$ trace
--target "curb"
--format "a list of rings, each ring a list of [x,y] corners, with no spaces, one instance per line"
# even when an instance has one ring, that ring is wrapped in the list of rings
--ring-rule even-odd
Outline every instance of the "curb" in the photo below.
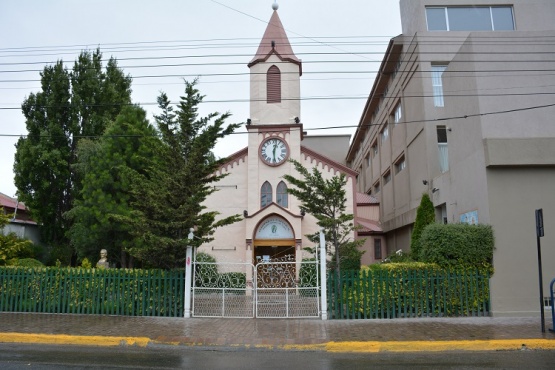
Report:
[[[352,353],[412,352],[468,351],[533,350],[555,350],[555,339],[517,339],[495,340],[465,340],[431,341],[358,341],[330,342],[319,344],[258,345],[233,344],[215,345],[199,342],[188,342],[165,340],[155,340],[145,337],[93,336],[84,336],[52,334],[4,333],[0,333],[0,343],[47,344],[94,346],[108,347],[127,346],[146,347],[150,345],[163,345],[201,347],[232,347],[248,349],[294,351],[316,351]]]

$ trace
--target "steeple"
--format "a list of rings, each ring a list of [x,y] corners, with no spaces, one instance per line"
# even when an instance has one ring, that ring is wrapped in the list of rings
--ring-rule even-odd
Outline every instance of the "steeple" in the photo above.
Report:
[[[254,57],[248,65],[249,68],[258,63],[266,61],[273,53],[283,61],[287,61],[299,65],[299,75],[302,75],[301,60],[296,57],[291,46],[284,28],[282,24],[277,11],[277,7],[274,7],[274,11],[263,36],[257,51]]]
[[[294,54],[283,26],[277,12],[277,2],[272,5],[274,10],[256,53],[254,57],[248,65],[250,72],[250,88],[251,92],[250,111],[251,122],[256,125],[275,124],[294,124],[299,120],[300,114],[300,77],[302,73],[301,62]]]

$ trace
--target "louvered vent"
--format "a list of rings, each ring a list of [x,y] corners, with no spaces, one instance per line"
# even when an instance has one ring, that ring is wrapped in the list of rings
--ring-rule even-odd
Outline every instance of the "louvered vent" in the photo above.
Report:
[[[268,69],[267,76],[267,103],[281,103],[281,74],[279,68],[274,65]]]

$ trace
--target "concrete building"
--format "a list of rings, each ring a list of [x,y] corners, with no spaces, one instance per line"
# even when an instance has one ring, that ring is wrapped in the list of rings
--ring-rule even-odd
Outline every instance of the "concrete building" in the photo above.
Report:
[[[437,222],[453,223],[462,222],[492,224],[495,234],[494,275],[491,281],[492,311],[494,315],[535,315],[540,309],[535,220],[535,210],[543,208],[545,237],[541,239],[543,247],[544,297],[549,295],[548,285],[555,275],[555,124],[552,117],[555,113],[554,95],[555,79],[555,0],[460,0],[456,1],[422,0],[400,0],[402,34],[391,39],[347,155],[347,165],[359,172],[357,190],[371,195],[379,201],[381,225],[386,236],[387,254],[399,249],[408,250],[417,208],[424,192],[429,194],[436,208]]]
[[[205,201],[206,208],[219,212],[223,216],[239,214],[244,216],[244,220],[216,231],[213,242],[201,246],[198,252],[205,252],[215,256],[218,262],[256,263],[261,260],[276,260],[283,257],[291,258],[299,264],[304,257],[311,257],[302,248],[315,246],[305,236],[319,231],[315,218],[309,214],[301,214],[299,200],[287,194],[287,184],[283,179],[284,174],[299,176],[288,159],[294,159],[309,169],[316,167],[328,178],[341,173],[346,176],[347,213],[357,214],[357,203],[361,210],[360,224],[365,228],[361,231],[370,239],[381,239],[381,230],[377,221],[377,213],[370,210],[377,207],[376,200],[363,194],[357,196],[355,189],[357,173],[346,166],[344,161],[349,147],[349,136],[308,136],[303,132],[300,98],[300,81],[302,74],[302,62],[294,53],[277,12],[275,9],[256,53],[248,65],[250,69],[250,117],[247,121],[248,146],[231,155],[219,172],[229,175],[216,184],[218,190]]]

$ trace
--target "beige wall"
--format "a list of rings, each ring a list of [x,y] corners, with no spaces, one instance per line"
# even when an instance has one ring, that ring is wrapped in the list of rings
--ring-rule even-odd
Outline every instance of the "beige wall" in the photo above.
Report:
[[[494,315],[534,315],[539,313],[539,286],[535,222],[535,209],[543,208],[545,237],[541,238],[543,267],[544,295],[549,296],[549,282],[555,278],[555,210],[555,167],[550,167],[490,167],[487,171],[487,185],[491,218],[490,222],[494,229],[495,237],[494,267],[495,273],[491,281],[492,308]]]
[[[301,118],[300,101],[300,89],[299,66],[293,63],[284,63],[276,55],[272,55],[264,62],[260,62],[251,67],[250,74],[251,78],[250,105],[250,117],[253,124],[293,124],[295,116]],[[281,103],[277,103],[267,104],[267,97],[266,74],[271,65],[275,65],[280,69],[281,75],[281,93],[282,99]]]
[[[468,5],[504,5],[511,4],[513,5],[516,28],[517,30],[538,31],[553,30],[553,15],[555,12],[555,2],[551,0],[461,0],[453,1],[439,0],[400,0],[400,10],[403,35],[411,35],[417,32],[427,31],[427,27],[424,6]]]
[[[340,164],[345,164],[345,158],[349,147],[350,135],[309,135],[304,137],[301,144],[303,146],[323,154],[328,158]]]

